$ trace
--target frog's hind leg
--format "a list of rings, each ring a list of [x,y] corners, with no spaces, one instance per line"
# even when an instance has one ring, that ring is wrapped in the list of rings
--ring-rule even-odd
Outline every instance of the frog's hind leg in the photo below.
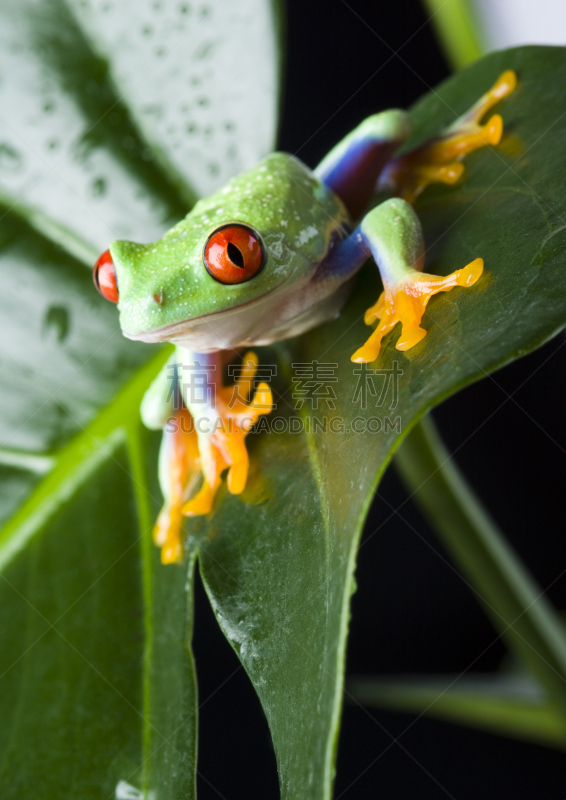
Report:
[[[488,145],[498,145],[503,132],[503,120],[499,114],[492,115],[485,124],[481,125],[481,120],[490,109],[514,90],[517,84],[517,79],[514,71],[508,70],[501,74],[493,86],[464,114],[437,136],[411,151],[390,161],[380,176],[378,187],[392,191],[412,204],[428,184],[438,182],[453,184],[461,177],[465,169],[461,161],[466,154]]]
[[[467,288],[477,281],[483,270],[483,261],[479,257],[466,266],[445,277],[421,272],[424,264],[424,248],[420,223],[413,209],[406,201],[396,198],[379,205],[366,216],[353,236],[358,238],[360,246],[365,246],[378,264],[384,287],[383,291],[374,306],[367,310],[364,319],[367,325],[379,320],[379,324],[365,343],[352,356],[352,361],[360,363],[375,361],[379,354],[382,340],[399,322],[403,328],[395,347],[399,350],[409,350],[426,336],[426,330],[421,327],[421,320],[429,300],[436,293],[449,291],[458,286]]]
[[[366,118],[362,123],[332,149],[314,171],[316,176],[337,195],[341,198],[353,219],[358,219],[366,207],[374,191],[379,174],[398,148],[409,137],[410,127],[408,114],[400,110],[393,109]]]
[[[224,470],[228,469],[227,482],[228,490],[234,494],[242,493],[246,484],[249,462],[245,441],[246,435],[261,415],[269,413],[273,405],[271,391],[266,383],[260,382],[255,386],[258,358],[253,352],[246,353],[236,383],[223,387],[221,375],[224,359],[228,353],[224,351],[210,355],[192,354],[179,348],[148,389],[142,402],[142,418],[147,427],[154,429],[164,428],[159,460],[159,479],[165,501],[154,528],[154,541],[161,549],[161,561],[166,564],[180,561],[183,554],[182,532],[184,516],[204,515],[210,511]],[[199,491],[189,499],[201,476],[202,485]]]
[[[161,549],[161,558],[164,563],[178,562],[182,557],[182,506],[200,473],[200,457],[196,432],[191,414],[183,403],[179,387],[178,362],[178,351],[176,351],[159,373],[147,390],[141,404],[141,418],[146,427],[153,430],[163,429],[163,433],[159,456],[159,480],[164,500],[164,504],[153,530],[154,541]]]
[[[182,514],[189,516],[206,515],[212,508],[215,495],[221,483],[221,473],[228,468],[227,485],[230,494],[240,494],[245,488],[249,465],[249,460],[245,442],[245,437],[262,414],[269,414],[273,405],[271,390],[266,382],[259,382],[254,389],[258,360],[256,354],[251,351],[245,354],[238,379],[233,385],[224,386],[219,376],[213,402],[205,408],[194,403],[190,406],[197,426],[203,477],[203,484],[199,492],[182,507]]]

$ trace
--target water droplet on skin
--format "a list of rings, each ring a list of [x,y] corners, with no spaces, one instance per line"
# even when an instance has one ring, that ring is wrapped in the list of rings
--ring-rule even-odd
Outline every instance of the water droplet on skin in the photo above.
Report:
[[[54,305],[49,307],[45,315],[43,323],[43,331],[46,337],[53,332],[58,342],[63,342],[66,338],[69,332],[70,323],[69,314],[66,307]]]
[[[6,143],[0,143],[0,170],[13,172],[21,168],[22,164],[22,156],[12,146]]]
[[[46,113],[50,113],[54,111],[55,107],[55,103],[51,101],[46,101],[43,106],[43,111]]]
[[[181,14],[189,14],[191,10],[190,6],[188,4],[184,4],[180,6],[180,10],[179,8]]]

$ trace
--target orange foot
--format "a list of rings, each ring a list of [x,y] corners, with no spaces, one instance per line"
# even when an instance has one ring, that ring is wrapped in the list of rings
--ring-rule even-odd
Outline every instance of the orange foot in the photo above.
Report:
[[[398,322],[402,325],[401,334],[396,345],[396,349],[403,351],[411,348],[424,338],[427,332],[419,326],[429,300],[436,293],[449,291],[457,286],[468,287],[474,284],[483,272],[483,259],[477,258],[465,267],[445,277],[432,275],[414,270],[390,286],[386,286],[375,305],[366,311],[364,320],[368,325],[379,319],[379,324],[362,347],[353,354],[351,360],[358,363],[372,362],[378,357],[383,337],[393,329]]]
[[[460,160],[468,153],[485,146],[499,144],[503,131],[503,120],[499,114],[493,115],[484,125],[480,124],[481,119],[494,105],[513,91],[517,84],[516,74],[509,69],[501,75],[491,89],[486,93],[462,116],[440,134],[412,151],[391,161],[380,179],[380,188],[389,189],[410,203],[414,202],[420,193],[431,183],[440,182],[453,185],[461,176],[466,169]]]
[[[221,483],[221,473],[228,468],[227,486],[230,493],[239,494],[244,490],[248,474],[249,460],[244,438],[260,416],[270,413],[273,403],[270,387],[264,382],[259,383],[251,401],[254,379],[257,369],[258,357],[251,351],[246,353],[243,360],[242,375],[234,385],[217,389],[215,410],[216,418],[209,433],[199,434],[199,447],[204,481],[201,489],[194,497],[182,506],[182,515],[195,516],[207,514],[211,510],[215,495]],[[198,409],[193,409],[196,417]]]

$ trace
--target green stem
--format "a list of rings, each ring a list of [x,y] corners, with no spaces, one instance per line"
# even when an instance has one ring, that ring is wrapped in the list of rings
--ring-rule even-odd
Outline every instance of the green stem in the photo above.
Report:
[[[485,52],[473,15],[466,0],[423,0],[424,7],[430,13],[430,18],[448,61],[454,69],[459,69],[471,63],[481,57]]]
[[[557,711],[566,717],[566,638],[562,624],[556,613],[465,481],[440,439],[431,420],[427,418],[416,425],[399,448],[395,460],[396,467],[417,503],[460,569],[477,593],[489,616],[507,644],[522,660],[525,666],[546,690]]]
[[[485,730],[490,732],[564,749],[566,742],[566,721],[548,704],[544,704],[535,687],[531,687],[524,681],[505,676],[483,676],[475,678],[461,678],[457,676],[441,676],[433,678],[405,676],[401,678],[355,678],[348,681],[346,698],[367,706],[429,715],[458,724]]]

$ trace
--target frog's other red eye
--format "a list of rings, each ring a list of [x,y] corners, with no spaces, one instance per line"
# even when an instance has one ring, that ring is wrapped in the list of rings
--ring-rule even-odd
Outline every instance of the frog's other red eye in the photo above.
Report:
[[[118,303],[119,297],[115,268],[109,250],[106,250],[99,258],[94,266],[93,275],[93,280],[96,287],[100,294],[106,299],[114,303]]]
[[[261,240],[258,234],[248,226],[236,224],[224,225],[212,233],[204,246],[203,259],[206,268],[210,275],[218,281],[225,284],[238,284],[249,280],[259,272],[265,263],[265,251]]]

